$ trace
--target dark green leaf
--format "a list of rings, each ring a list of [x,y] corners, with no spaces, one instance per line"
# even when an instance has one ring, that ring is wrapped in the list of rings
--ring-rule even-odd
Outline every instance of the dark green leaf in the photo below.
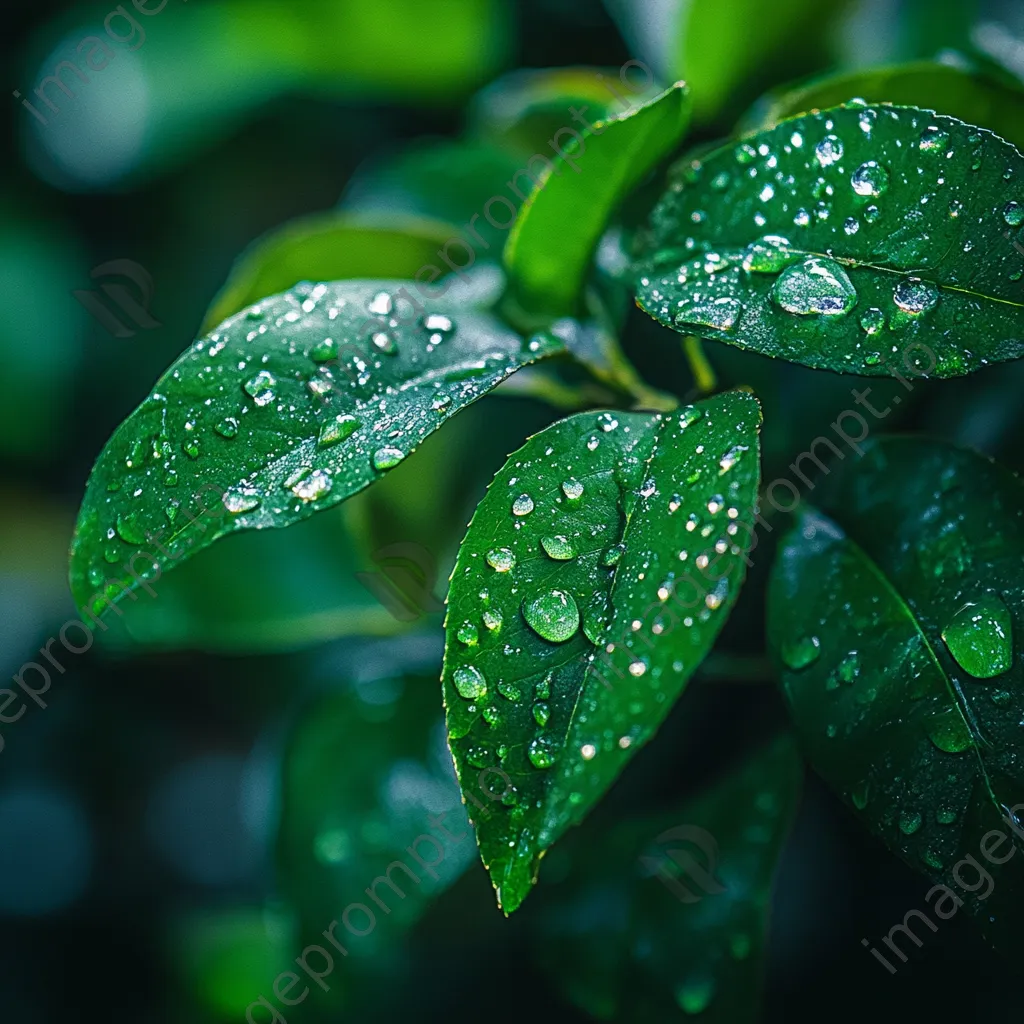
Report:
[[[451,296],[421,304],[402,282],[353,281],[301,287],[268,299],[229,320],[190,347],[157,383],[153,393],[114,433],[91,473],[71,549],[71,586],[78,606],[91,610],[120,599],[177,559],[191,555],[235,530],[289,526],[358,492],[399,462],[429,433],[524,365],[561,349],[555,338],[527,344],[492,317]]]
[[[779,858],[798,806],[803,770],[792,739],[785,735],[752,755],[733,773],[674,812],[631,820],[604,834],[577,837],[571,855],[563,854],[563,881],[550,886],[542,885],[539,895],[546,897],[539,950],[541,962],[568,1000],[598,1019],[634,1022],[662,1022],[678,1018],[679,1009],[709,1024],[753,1024],[758,1020],[772,886]]]
[[[476,511],[459,555],[450,588],[443,680],[450,741],[464,792],[474,787],[481,772],[503,793],[506,812],[475,823],[481,852],[505,912],[513,911],[527,895],[543,853],[599,800],[634,753],[653,735],[724,624],[742,582],[759,477],[759,405],[751,393],[737,390],[670,414],[591,412],[572,416],[535,435],[500,471]]]
[[[657,320],[685,334],[697,334],[814,367],[873,375],[917,374],[951,378],[1024,353],[1024,249],[1012,244],[1024,217],[1024,160],[1014,147],[984,130],[918,109],[851,105],[791,120],[723,148],[690,166],[662,199],[653,216],[651,252],[641,270],[638,303]]]
[[[204,319],[203,330],[208,332],[239,311],[269,295],[278,294],[303,281],[366,278],[413,279],[422,268],[437,263],[437,251],[456,230],[448,225],[409,217],[397,218],[390,224],[372,222],[365,216],[332,212],[298,219],[276,229],[257,241],[236,261],[229,278],[214,300]]]
[[[887,103],[931,110],[986,128],[1020,148],[1024,143],[1024,90],[968,64],[965,59],[962,65],[927,61],[834,74],[771,93],[756,103],[737,128],[737,135],[774,128],[783,119],[847,103],[855,98],[871,104]]]
[[[1002,818],[1010,807],[1024,817],[1024,779],[1019,722],[1024,714],[1024,670],[1017,646],[1024,627],[1024,486],[1017,476],[976,454],[937,441],[896,437],[870,442],[862,461],[843,470],[816,499],[821,509],[807,509],[782,544],[771,582],[768,612],[769,641],[782,666],[783,688],[809,758],[825,779],[856,811],[864,824],[909,864],[954,889],[994,938],[1018,931],[1024,895],[1020,857],[1001,868],[987,865],[979,850],[988,829],[1014,834]],[[989,868],[996,879],[991,898],[967,891],[953,873],[968,855]],[[1024,832],[1007,848],[1024,850]]]
[[[530,313],[575,313],[591,256],[612,212],[625,195],[663,158],[674,149],[684,134],[691,114],[687,86],[679,83],[636,109],[579,131],[576,139],[563,135],[565,157],[557,157],[520,211],[504,252],[514,299]]]

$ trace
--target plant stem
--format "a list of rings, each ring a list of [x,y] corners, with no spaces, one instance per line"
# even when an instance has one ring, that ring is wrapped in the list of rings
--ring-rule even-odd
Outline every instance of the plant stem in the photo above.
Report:
[[[686,336],[683,340],[684,351],[689,362],[697,387],[701,393],[705,395],[713,393],[717,387],[717,377],[704,352],[701,340],[694,336]]]

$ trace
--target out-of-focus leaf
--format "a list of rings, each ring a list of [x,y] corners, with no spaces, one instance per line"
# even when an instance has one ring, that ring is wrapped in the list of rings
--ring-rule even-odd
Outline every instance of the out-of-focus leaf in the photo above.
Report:
[[[780,856],[797,810],[803,770],[792,738],[783,736],[748,757],[738,769],[674,812],[630,820],[617,826],[611,834],[575,837],[574,846],[562,854],[567,864],[561,882],[539,887],[543,907],[537,958],[569,1001],[600,1020],[656,1023],[679,1018],[679,1010],[709,1024],[754,1024],[759,1018],[772,886]]]
[[[480,770],[498,766],[508,777],[502,814],[474,821],[481,853],[504,911],[512,912],[528,894],[544,852],[572,825],[582,820],[661,723],[722,628],[742,582],[758,485],[760,408],[752,394],[738,390],[670,414],[584,413],[562,420],[538,434],[508,460],[476,510],[458,557],[449,593],[443,680],[450,743],[464,791],[470,791]],[[723,565],[705,575],[711,556]]]
[[[794,54],[815,66],[825,64],[827,35],[847,4],[842,0],[822,4],[815,0],[776,0],[768,10],[757,0],[664,0],[655,4],[646,0],[605,0],[606,6],[617,21],[633,51],[646,61],[663,83],[685,78],[693,86],[694,118],[700,124],[711,120],[739,93],[748,81],[762,76],[768,67],[794,63]]]
[[[751,108],[737,127],[737,134],[747,134],[772,128],[787,118],[860,100],[873,105],[886,103],[931,110],[989,130],[1020,148],[1024,145],[1024,88],[998,80],[969,65],[922,61],[907,64],[861,70],[815,78],[805,83],[780,89],[766,95]]]
[[[78,606],[91,612],[124,598],[180,558],[189,557],[231,531],[289,526],[360,491],[403,460],[426,435],[523,366],[561,350],[556,338],[527,344],[491,316],[451,296],[421,304],[401,281],[353,281],[301,286],[240,313],[191,346],[159,380],[151,396],[115,431],[90,475],[72,545],[70,583]]]
[[[364,680],[314,701],[304,709],[288,737],[282,774],[281,815],[277,845],[280,887],[298,912],[297,952],[310,942],[325,945],[322,934],[353,903],[367,907],[374,920],[355,907],[349,917],[354,935],[343,922],[333,932],[350,956],[336,954],[337,968],[330,986],[343,994],[369,971],[386,977],[397,939],[412,927],[432,901],[474,862],[474,843],[446,745],[435,675],[377,676],[373,664],[363,660]]]
[[[670,187],[653,214],[650,247],[639,272],[638,305],[668,327],[818,368],[871,375],[961,376],[990,363],[1024,356],[1024,254],[1011,243],[1024,218],[1024,201],[1013,181],[1024,174],[1024,160],[1014,147],[985,130],[917,108],[851,105],[785,121],[776,127],[728,145],[692,165]]]
[[[515,155],[482,141],[419,140],[394,156],[372,160],[358,170],[350,180],[340,205],[342,209],[364,214],[419,215],[460,226],[447,237],[465,239],[464,245],[453,245],[450,250],[451,261],[458,266],[485,260],[497,261],[512,219],[504,207],[499,206],[492,214],[492,219],[508,223],[508,227],[497,228],[484,216],[487,203],[495,196],[504,196],[516,209],[531,189],[534,179],[526,169],[517,177],[522,161]],[[464,249],[470,247],[471,257]],[[473,235],[474,230],[483,241]]]
[[[538,153],[552,155],[551,141],[559,130],[572,125],[582,125],[579,116],[590,122],[603,121],[623,112],[631,99],[634,104],[652,99],[657,91],[652,85],[640,94],[623,85],[616,70],[587,67],[567,67],[543,69],[522,69],[506,74],[480,91],[474,98],[469,109],[467,131],[472,136],[525,157]]]
[[[9,195],[0,199],[0,292],[5,298],[5,311],[0,328],[0,354],[5,368],[0,376],[0,453],[9,457],[50,457],[67,444],[67,417],[71,407],[71,392],[82,354],[83,325],[87,316],[71,294],[91,283],[82,266],[87,266],[74,239],[48,219],[34,218],[32,223],[19,213]]]
[[[36,103],[47,124],[23,111],[37,150],[35,165],[49,180],[75,188],[107,186],[127,176],[137,177],[173,166],[201,147],[217,142],[269,101],[287,93],[356,97],[367,95],[423,105],[447,104],[487,79],[502,64],[513,34],[502,0],[447,0],[443,5],[426,5],[418,0],[302,0],[284,4],[274,0],[216,0],[203,4],[171,3],[149,14],[111,22],[111,33],[121,35],[122,44],[96,43],[92,50],[79,52],[75,47],[88,38],[108,40],[103,24],[110,6],[96,7],[94,17],[83,22],[81,13],[54,26],[52,38],[61,39],[26,73],[41,82],[61,61],[71,60],[83,74],[73,99],[55,90],[57,111]],[[84,62],[83,53],[107,62],[99,73]],[[63,75],[75,83],[72,71]]]
[[[195,649],[222,653],[276,651],[299,648],[348,635],[381,635],[395,632],[417,616],[395,587],[387,571],[359,553],[340,508],[298,523],[286,531],[243,532],[230,536],[182,565],[152,587],[154,596],[140,595],[140,600],[121,602],[122,616],[108,615],[103,640],[113,648]],[[371,574],[369,589],[361,580],[361,574]]]
[[[990,866],[995,890],[971,893],[955,876],[967,856],[979,857],[988,830],[1000,830],[1011,839],[1010,850],[1024,850],[1024,785],[1020,723],[1024,708],[1020,638],[1024,633],[1024,485],[1017,476],[975,453],[927,439],[894,437],[868,442],[862,461],[846,465],[814,497],[819,508],[807,508],[783,542],[773,572],[768,601],[768,639],[780,666],[783,689],[805,749],[813,765],[875,835],[906,862],[962,897],[984,931],[1007,948],[1016,941],[1024,899],[1024,879],[1018,858]]]
[[[267,296],[285,291],[300,282],[365,278],[414,279],[419,270],[437,264],[437,251],[456,229],[442,223],[407,217],[375,223],[367,217],[330,212],[297,219],[269,233],[254,243],[236,262],[227,281],[214,300],[204,319],[202,331],[209,332],[226,319]]]
[[[519,212],[504,254],[514,300],[527,311],[539,316],[576,313],[590,260],[611,214],[623,197],[681,141],[689,122],[690,108],[687,86],[681,82],[638,108],[582,130],[575,139],[567,137],[560,154]]]

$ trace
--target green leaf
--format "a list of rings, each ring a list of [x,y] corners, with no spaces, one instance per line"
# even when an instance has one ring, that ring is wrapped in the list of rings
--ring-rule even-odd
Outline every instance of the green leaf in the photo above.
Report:
[[[445,741],[435,675],[418,671],[392,675],[390,651],[369,649],[360,657],[359,681],[310,701],[303,707],[287,737],[281,775],[281,809],[277,840],[277,864],[280,889],[296,911],[299,934],[293,941],[296,954],[308,943],[326,944],[320,934],[336,920],[335,938],[349,951],[346,959],[338,952],[331,996],[351,1000],[373,977],[394,972],[396,947],[433,901],[474,863],[474,844]]]
[[[684,78],[694,84],[694,119],[701,124],[709,122],[744,91],[747,81],[767,75],[773,66],[792,69],[795,61],[809,71],[827,59],[826,39],[830,28],[845,9],[845,0],[824,5],[813,0],[776,0],[768,11],[759,0],[669,0],[652,5],[648,0],[604,0],[621,27],[632,52],[647,61],[663,82]]]
[[[1019,859],[1002,868],[988,864],[979,852],[985,832],[998,829],[1012,837],[1012,848],[1024,849],[1024,835],[1002,821],[1008,807],[1024,819],[1024,775],[1019,724],[1024,713],[1024,675],[1018,642],[1024,628],[1024,486],[1018,476],[974,453],[930,439],[893,437],[868,443],[863,460],[841,470],[783,540],[771,579],[768,608],[769,641],[781,667],[782,686],[808,757],[830,786],[852,806],[864,824],[907,863],[954,890],[993,938],[1010,939],[1018,930],[1024,895]],[[957,882],[954,870],[970,855],[995,875],[995,888],[988,900]]]
[[[965,60],[963,65],[923,61],[829,75],[774,91],[757,102],[740,123],[736,134],[745,134],[772,128],[786,118],[847,103],[855,98],[874,105],[885,103],[926,109],[986,128],[1020,148],[1024,145],[1024,90],[970,65]]]
[[[566,133],[562,152],[548,168],[538,185],[520,210],[505,250],[505,260],[515,300],[530,313],[576,313],[590,259],[613,210],[626,194],[681,141],[689,122],[690,106],[687,86],[680,82],[636,109],[580,130],[574,140]]]
[[[124,600],[119,607],[124,616],[108,615],[102,640],[113,648],[194,649],[222,653],[251,653],[295,649],[351,635],[389,635],[403,629],[412,616],[399,604],[382,602],[389,592],[380,568],[357,553],[357,546],[345,522],[348,506],[302,521],[286,531],[241,531],[183,564],[152,588],[159,600]],[[360,572],[375,575],[364,584]]]
[[[1024,219],[1024,160],[1014,147],[984,130],[919,109],[850,105],[790,120],[696,160],[668,190],[653,214],[651,248],[640,273],[637,303],[662,323],[682,333],[714,338],[768,355],[835,371],[876,375],[958,376],[1024,353],[1024,245],[1017,251],[1014,234]]]
[[[258,239],[236,262],[227,281],[214,300],[204,319],[202,330],[207,333],[225,320],[266,296],[280,293],[303,281],[366,278],[413,279],[422,268],[436,263],[438,250],[456,229],[442,223],[407,217],[393,219],[393,223],[374,223],[366,217],[337,212],[329,212],[296,219]]]
[[[484,773],[502,794],[507,812],[475,823],[482,856],[505,912],[513,911],[527,895],[542,855],[568,827],[582,820],[637,750],[652,736],[722,628],[742,582],[758,483],[760,408],[752,393],[737,390],[670,414],[591,412],[568,417],[536,435],[505,464],[475,512],[450,585],[443,681],[450,742],[464,792]]]
[[[526,343],[489,315],[452,296],[420,303],[403,282],[353,281],[301,286],[240,313],[194,344],[169,368],[146,401],[115,431],[91,473],[71,548],[71,587],[77,604],[90,612],[126,597],[152,576],[236,530],[289,526],[358,492],[402,460],[427,435],[522,366],[562,349],[554,338]]]
[[[771,896],[778,861],[798,807],[803,771],[793,740],[784,735],[751,755],[733,772],[673,812],[633,819],[608,832],[577,836],[571,854],[564,854],[560,883],[542,884],[538,896],[545,897],[538,950],[540,962],[569,1001],[602,1021],[661,1022],[678,1018],[679,1009],[709,1024],[754,1024],[759,1018]]]

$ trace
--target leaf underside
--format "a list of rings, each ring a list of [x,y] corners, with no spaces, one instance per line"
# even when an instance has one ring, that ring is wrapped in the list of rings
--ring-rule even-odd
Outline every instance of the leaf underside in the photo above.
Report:
[[[483,860],[506,913],[520,905],[535,879],[540,858],[567,828],[580,821],[663,720],[724,623],[742,581],[758,485],[760,407],[751,393],[737,390],[670,414],[589,412],[566,418],[534,436],[500,471],[476,511],[460,552],[450,587],[443,682],[449,738],[464,793],[475,792],[481,772],[498,799],[486,818],[471,811]]]

